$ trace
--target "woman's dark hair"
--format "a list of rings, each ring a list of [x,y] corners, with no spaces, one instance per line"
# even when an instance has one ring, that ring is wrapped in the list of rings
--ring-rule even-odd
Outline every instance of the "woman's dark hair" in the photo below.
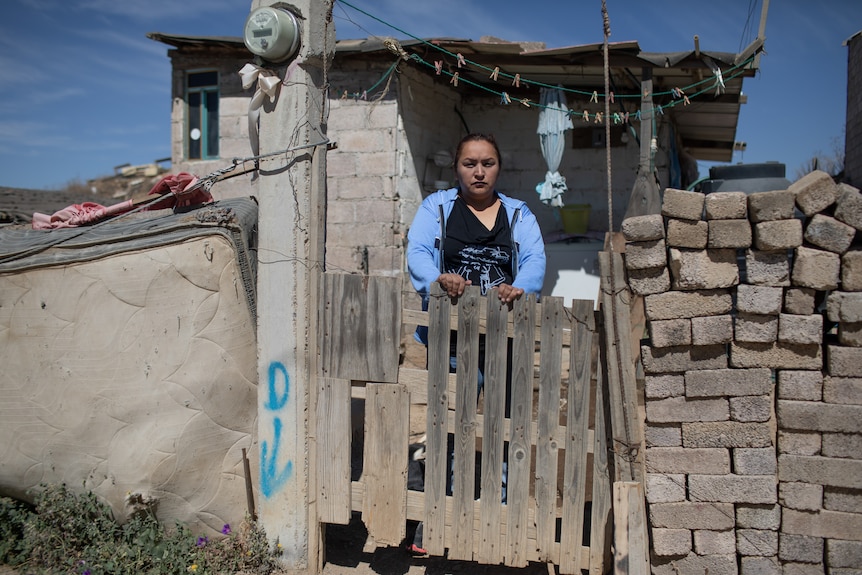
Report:
[[[497,156],[498,164],[502,169],[502,156],[498,145],[493,135],[480,133],[470,133],[461,139],[456,148],[453,166],[457,166],[462,152],[462,149],[465,143],[473,141],[484,141],[489,143],[493,146]]]

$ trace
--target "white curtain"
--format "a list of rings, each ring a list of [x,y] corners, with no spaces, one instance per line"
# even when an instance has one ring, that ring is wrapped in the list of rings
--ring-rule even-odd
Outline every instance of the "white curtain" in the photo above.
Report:
[[[539,195],[541,201],[548,205],[558,207],[563,207],[562,195],[567,189],[565,178],[558,172],[565,146],[565,130],[572,129],[573,124],[565,103],[565,96],[561,88],[540,88],[540,110],[537,131],[539,138],[542,154],[546,162],[548,170],[544,181],[536,185],[536,191]]]

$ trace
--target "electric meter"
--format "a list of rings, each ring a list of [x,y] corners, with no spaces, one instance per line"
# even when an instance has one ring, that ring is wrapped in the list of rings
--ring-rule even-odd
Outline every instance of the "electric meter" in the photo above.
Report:
[[[244,43],[252,53],[266,60],[273,62],[281,62],[290,58],[296,53],[300,42],[300,29],[296,17],[289,11],[282,9],[270,7],[261,7],[252,11],[246,20],[244,30]]]

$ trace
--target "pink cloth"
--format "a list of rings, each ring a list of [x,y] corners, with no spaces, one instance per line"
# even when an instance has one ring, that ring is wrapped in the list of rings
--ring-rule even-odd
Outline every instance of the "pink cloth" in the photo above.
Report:
[[[94,223],[111,216],[121,214],[131,210],[135,207],[133,200],[128,200],[108,207],[92,202],[71,205],[51,215],[39,213],[34,213],[31,228],[41,230],[81,226]],[[198,181],[198,177],[183,171],[178,174],[165,176],[149,191],[147,195],[165,195],[164,199],[147,206],[141,210],[154,210],[178,207],[185,207],[214,201],[212,195],[202,187],[189,191]]]

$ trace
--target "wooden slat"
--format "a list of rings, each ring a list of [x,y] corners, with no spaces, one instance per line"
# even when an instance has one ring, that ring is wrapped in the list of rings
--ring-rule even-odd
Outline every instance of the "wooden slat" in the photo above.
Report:
[[[534,295],[517,299],[514,304],[515,328],[513,346],[513,360],[511,414],[511,426],[508,463],[507,508],[509,528],[506,535],[505,565],[523,567],[527,565],[527,527],[531,456],[530,439],[532,415],[534,333],[536,300]]]
[[[589,407],[591,376],[593,371],[591,363],[592,359],[593,335],[595,328],[592,300],[574,300],[572,306],[572,344],[570,348],[570,366],[568,386],[566,451],[564,469],[563,512],[561,539],[560,573],[564,575],[579,575],[581,570],[589,567],[589,561],[583,563],[577,550],[582,546],[584,516],[583,512],[586,488],[587,452],[593,449],[587,442],[593,439],[589,433]]]
[[[504,559],[500,526],[502,510],[502,467],[504,456],[504,441],[507,434],[505,412],[508,350],[507,339],[508,305],[501,302],[494,289],[487,299],[487,312],[486,359],[482,427],[482,447],[480,525],[477,557],[479,562],[490,564],[500,564]]]
[[[614,571],[616,575],[649,575],[650,571],[649,556],[643,485],[637,482],[615,482],[613,486],[614,506]]]
[[[455,515],[453,523],[453,544],[449,550],[449,558],[456,560],[473,560],[473,502],[475,498],[476,438],[476,427],[479,357],[479,336],[478,323],[480,299],[480,287],[469,286],[458,300],[458,319],[457,362],[456,382],[457,381],[455,420],[457,422],[454,437],[453,488],[453,496],[455,503]]]
[[[363,481],[366,487],[363,504],[362,519],[368,530],[369,536],[379,543],[396,546],[400,544],[406,533],[406,503],[409,424],[409,402],[406,388],[398,384],[367,384],[364,461],[363,468]]]
[[[317,433],[317,467],[318,493],[317,502],[318,522],[348,525],[351,515],[350,486],[351,478],[351,428],[350,382],[346,380],[319,377],[317,381],[318,396],[316,413]]]
[[[324,276],[324,340],[321,366],[324,376],[343,379],[382,382],[397,382],[401,324],[400,280],[396,278],[327,273]]]
[[[450,331],[449,326],[450,300],[438,283],[431,285],[429,304],[428,382],[427,393],[425,493],[425,504],[423,542],[426,550],[433,555],[443,555],[445,548],[445,504],[447,472],[447,426]]]
[[[535,486],[538,553],[541,561],[549,562],[556,535],[558,459],[562,443],[555,434],[559,426],[560,414],[561,363],[562,345],[561,339],[564,311],[562,298],[554,297],[543,298],[540,349],[540,368],[537,428]]]
[[[600,338],[599,353],[596,372],[596,388],[594,432],[593,485],[591,514],[589,575],[603,575],[610,546],[611,479],[608,464],[608,438],[606,423],[609,416],[609,407],[606,400],[606,373],[602,367],[606,365],[607,361],[603,338]]]

